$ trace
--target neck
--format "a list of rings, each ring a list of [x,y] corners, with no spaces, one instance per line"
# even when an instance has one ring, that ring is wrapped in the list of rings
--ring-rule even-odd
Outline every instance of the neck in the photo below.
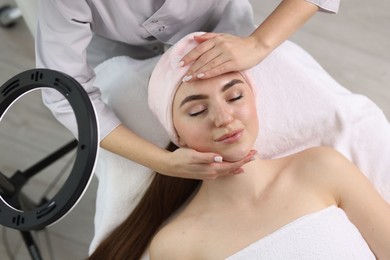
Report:
[[[234,203],[242,204],[244,202],[250,203],[259,198],[263,192],[268,186],[272,180],[274,175],[272,173],[270,161],[256,159],[253,161],[248,163],[243,166],[244,172],[236,175],[219,178],[215,180],[204,180],[198,194],[200,199],[206,200],[208,204],[222,205]]]

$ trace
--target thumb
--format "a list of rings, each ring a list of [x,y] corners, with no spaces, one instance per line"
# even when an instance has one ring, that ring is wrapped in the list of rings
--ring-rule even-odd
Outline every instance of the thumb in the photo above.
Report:
[[[199,43],[199,44],[204,42],[217,36],[219,34],[217,33],[206,33],[204,34],[203,34],[199,36],[194,36],[194,40]]]

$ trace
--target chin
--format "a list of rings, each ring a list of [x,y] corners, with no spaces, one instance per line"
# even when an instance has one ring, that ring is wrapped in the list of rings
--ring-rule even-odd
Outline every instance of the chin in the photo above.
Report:
[[[236,162],[241,160],[247,156],[251,150],[252,149],[243,149],[245,150],[237,151],[237,150],[230,152],[224,152],[220,154],[223,156],[224,161],[232,162]]]

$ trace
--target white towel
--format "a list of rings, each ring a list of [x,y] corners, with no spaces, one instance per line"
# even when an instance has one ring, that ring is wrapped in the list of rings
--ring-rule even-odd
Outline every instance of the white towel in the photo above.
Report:
[[[296,45],[290,42],[286,42],[265,60],[255,68],[254,79],[258,86],[257,96],[260,130],[257,147],[262,158],[271,158],[282,157],[310,147],[322,145],[333,147],[355,163],[370,180],[385,199],[390,203],[390,125],[384,114],[371,100],[364,96],[352,93],[340,85],[308,54]]]
[[[276,260],[288,259],[291,260],[346,260],[372,260],[376,259],[366,242],[356,227],[350,221],[343,210],[335,206],[331,206],[317,212],[303,216],[261,239],[244,248],[226,259],[227,260],[269,259]]]
[[[284,156],[313,146],[327,145],[335,148],[353,161],[369,178],[384,198],[390,203],[390,157],[390,125],[380,109],[366,97],[351,93],[332,79],[312,57],[292,42],[285,42],[253,70],[253,75],[259,89],[257,92],[260,129],[257,146],[260,156],[264,158],[274,158]],[[149,110],[147,104],[147,81],[158,58],[141,61],[125,57],[117,57],[100,64],[96,69],[97,76],[95,84],[101,88],[103,100],[112,107],[124,124],[141,136],[163,147],[168,143],[167,135]],[[125,219],[134,207],[148,183],[151,171],[123,158],[102,150],[99,155],[96,173],[99,179],[95,220],[95,235],[90,247],[90,253],[94,250],[99,242],[117,225]]]

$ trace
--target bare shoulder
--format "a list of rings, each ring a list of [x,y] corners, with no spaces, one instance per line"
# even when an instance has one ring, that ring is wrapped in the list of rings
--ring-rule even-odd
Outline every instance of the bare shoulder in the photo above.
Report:
[[[301,171],[303,177],[301,180],[309,180],[309,184],[314,184],[315,190],[319,190],[318,187],[323,188],[330,192],[335,199],[336,203],[347,215],[350,220],[360,231],[372,250],[379,259],[390,259],[390,206],[383,198],[362,171],[349,160],[340,153],[333,149],[324,147],[319,147],[306,150],[296,155],[297,168],[305,169]]]
[[[353,162],[335,149],[326,147],[317,147],[308,149],[294,155],[291,161],[293,175],[298,182],[307,184],[312,186],[316,189],[323,188],[321,191],[329,192],[335,198],[337,205],[345,210],[352,204],[361,204],[362,201],[371,201],[367,204],[375,205],[377,201],[380,205],[384,200],[375,188],[366,175],[367,173],[362,172]]]
[[[345,183],[348,183],[355,179],[356,175],[363,175],[352,162],[335,149],[327,147],[313,147],[315,148],[310,148],[293,155],[293,157],[290,164],[297,181],[303,185],[307,184],[310,187],[314,187],[320,191],[320,190],[332,195],[337,202],[340,190]]]
[[[335,163],[344,163],[349,160],[343,155],[339,152],[333,148],[322,146],[317,147],[309,148],[298,153],[297,154],[297,158],[305,160],[305,161],[311,165],[312,164],[323,164],[327,165]]]
[[[320,147],[316,147],[310,148],[296,154],[294,162],[295,167],[297,167],[304,173],[318,173],[325,174],[329,176],[350,167],[355,167],[352,162],[339,152],[332,148],[322,146]]]
[[[172,235],[170,233],[166,228],[164,228],[157,232],[157,233],[152,240],[150,245],[149,250],[150,259],[166,259],[173,258],[172,255],[174,252],[172,246],[174,239]]]
[[[184,220],[179,218],[172,221],[159,230],[152,240],[151,244],[149,249],[150,259],[154,260],[157,259],[188,259],[188,254],[191,249],[191,241],[190,241],[192,229],[191,230],[190,220]]]

